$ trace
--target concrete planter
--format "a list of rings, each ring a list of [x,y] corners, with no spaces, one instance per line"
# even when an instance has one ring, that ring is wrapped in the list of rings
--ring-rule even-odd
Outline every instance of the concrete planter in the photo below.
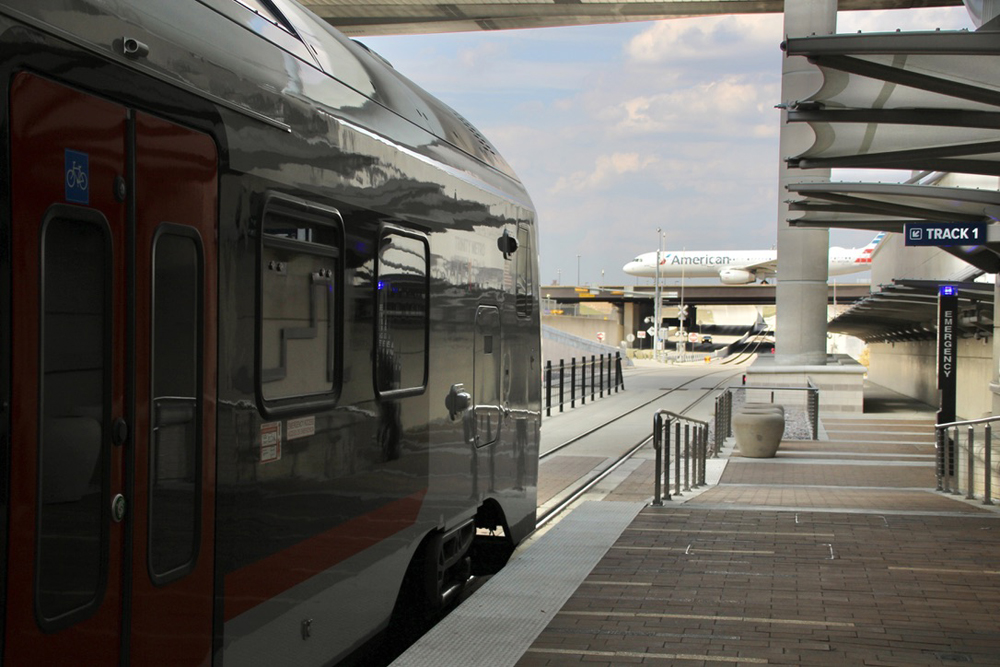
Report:
[[[755,408],[748,412],[737,412],[732,419],[732,428],[742,456],[752,458],[774,458],[784,432],[784,412],[781,406],[774,406],[768,410]]]
[[[781,404],[765,403],[746,403],[738,409],[738,413],[756,414],[759,413],[778,413],[784,415],[784,408]]]

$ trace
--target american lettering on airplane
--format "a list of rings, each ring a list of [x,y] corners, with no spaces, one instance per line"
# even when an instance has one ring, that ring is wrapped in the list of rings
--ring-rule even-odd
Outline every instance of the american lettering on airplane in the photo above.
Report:
[[[775,249],[765,250],[725,251],[712,250],[706,251],[659,251],[659,274],[661,278],[718,278],[723,284],[745,284],[774,277],[777,269],[777,253]],[[836,276],[870,269],[872,253],[884,237],[885,233],[878,233],[870,243],[861,248],[849,248],[831,247],[829,253],[829,275]],[[654,278],[657,273],[657,251],[640,255],[624,266],[623,270],[631,276]]]

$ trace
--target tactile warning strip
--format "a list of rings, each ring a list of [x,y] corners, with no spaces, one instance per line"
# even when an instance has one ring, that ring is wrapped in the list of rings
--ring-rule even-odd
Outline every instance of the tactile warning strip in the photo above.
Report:
[[[515,664],[645,505],[631,502],[588,502],[582,504],[529,547],[515,555],[503,570],[392,663],[394,667],[440,667],[444,665],[488,665],[498,667]]]

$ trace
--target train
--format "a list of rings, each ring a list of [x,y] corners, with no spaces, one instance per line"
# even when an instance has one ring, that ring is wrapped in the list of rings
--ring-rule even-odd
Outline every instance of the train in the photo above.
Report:
[[[541,357],[536,211],[523,184],[489,141],[464,118],[411,82],[375,52],[337,32],[293,0],[0,0],[0,65],[4,90],[0,230],[0,586],[0,651],[4,665],[330,665],[350,656],[401,617],[433,616],[453,601],[472,576],[498,571],[535,525],[541,412]]]

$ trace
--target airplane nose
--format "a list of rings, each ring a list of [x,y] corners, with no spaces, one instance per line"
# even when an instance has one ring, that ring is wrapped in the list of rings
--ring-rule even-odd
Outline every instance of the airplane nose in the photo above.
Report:
[[[634,270],[634,268],[636,264],[637,263],[633,261],[626,263],[623,267],[623,271],[626,273],[631,274]]]

